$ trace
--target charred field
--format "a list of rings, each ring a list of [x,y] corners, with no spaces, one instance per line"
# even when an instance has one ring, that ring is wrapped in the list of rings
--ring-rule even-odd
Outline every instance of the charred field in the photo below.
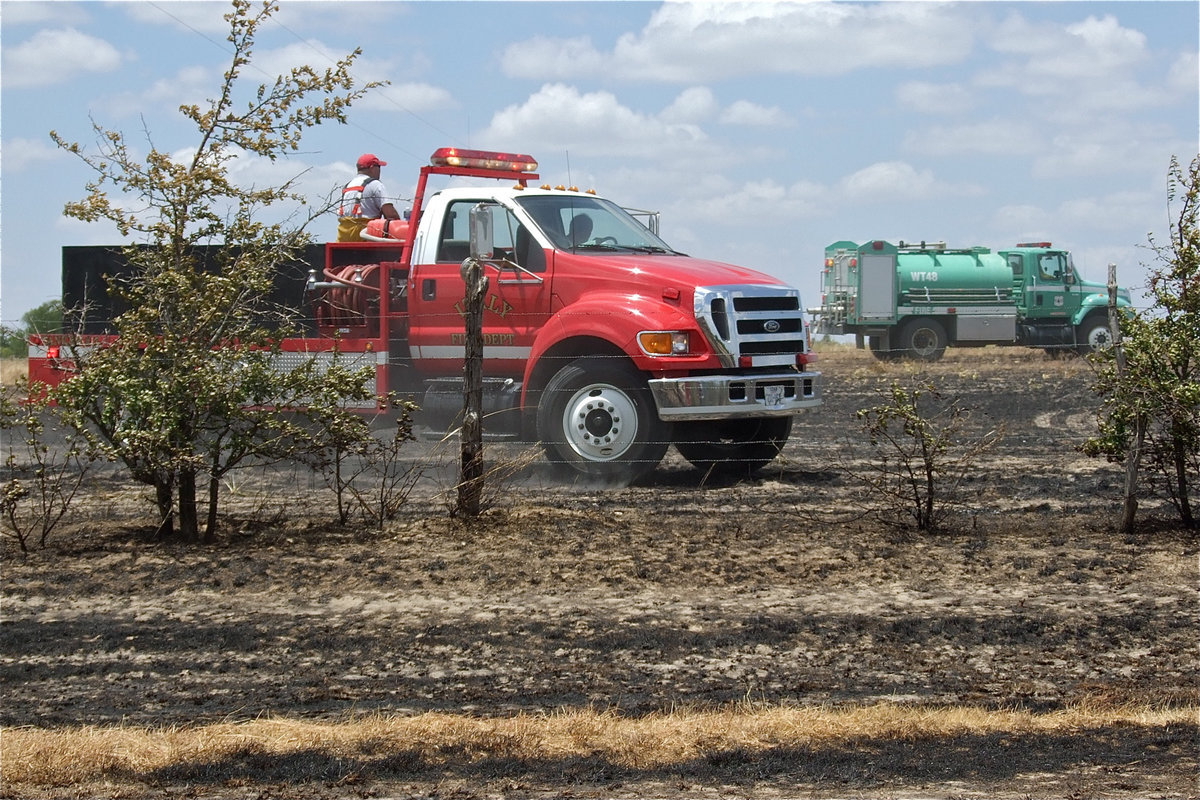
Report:
[[[1198,693],[1197,537],[1172,525],[1170,510],[1147,498],[1137,534],[1118,533],[1122,467],[1080,454],[1098,407],[1087,362],[1020,350],[951,351],[936,365],[882,364],[848,347],[822,352],[825,404],[800,418],[780,459],[750,481],[708,481],[673,453],[644,482],[620,489],[567,484],[520,448],[487,444],[487,458],[498,466],[483,517],[469,522],[448,514],[453,457],[416,443],[411,457],[431,465],[398,519],[378,528],[334,525],[330,492],[311,474],[279,470],[239,479],[217,544],[199,547],[154,541],[146,534],[150,499],[114,474],[99,475],[47,548],[24,555],[5,537],[0,654],[3,729],[170,728],[272,718],[325,722],[442,713],[475,719],[547,718],[583,709],[634,720],[672,713],[745,709],[952,708],[1049,714],[1080,708],[1196,708]],[[117,776],[69,788],[5,783],[3,796],[460,797],[1197,797],[1196,725],[1165,729],[1124,726],[1033,737],[959,734],[945,738],[853,739],[828,750],[751,750],[653,770],[551,756],[484,770],[474,758],[404,759],[355,782],[233,765],[201,776]],[[879,405],[892,383],[930,385],[965,408],[963,439],[997,433],[996,444],[972,458],[943,529],[924,533],[880,520],[880,503],[859,477],[877,461],[856,412]]]

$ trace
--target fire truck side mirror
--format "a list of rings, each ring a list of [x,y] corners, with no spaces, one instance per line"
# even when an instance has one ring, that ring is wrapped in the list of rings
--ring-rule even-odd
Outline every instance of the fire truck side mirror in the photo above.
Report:
[[[473,207],[470,212],[469,224],[470,230],[470,254],[472,258],[483,261],[491,260],[494,256],[493,221],[492,209],[495,205],[480,203]]]

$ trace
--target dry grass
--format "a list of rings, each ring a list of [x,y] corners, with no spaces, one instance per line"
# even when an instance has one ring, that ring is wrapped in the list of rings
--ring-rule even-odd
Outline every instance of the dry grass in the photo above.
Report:
[[[599,760],[623,770],[664,770],[698,760],[718,761],[723,753],[749,758],[771,751],[806,751],[891,742],[947,741],[964,736],[1050,737],[1075,736],[1086,731],[1143,730],[1184,727],[1194,737],[1200,708],[1080,707],[1045,713],[964,708],[931,708],[888,704],[845,708],[740,708],[728,711],[682,711],[637,717],[587,710],[503,718],[484,718],[431,712],[412,717],[372,716],[332,723],[269,719],[178,728],[88,727],[57,729],[10,728],[2,731],[4,780],[8,788],[81,785],[103,779],[146,780],[169,776],[220,779],[218,764],[244,771],[246,759],[358,764],[360,769],[401,758],[409,771],[430,768],[448,770],[488,762],[499,772],[520,771],[521,765],[582,759]]]
[[[8,358],[0,359],[0,384],[9,385],[19,381],[24,381],[27,377],[27,361],[24,359]]]
[[[1035,370],[1060,375],[1070,375],[1092,371],[1088,359],[1069,354],[1053,357],[1040,349],[1020,346],[954,347],[948,348],[942,358],[935,362],[920,362],[903,358],[895,361],[880,361],[867,349],[858,349],[852,343],[834,342],[815,342],[814,350],[818,356],[817,367],[821,369],[832,367],[840,374],[848,370],[869,370],[871,374],[903,373],[916,371],[932,374],[952,374],[997,368],[1004,372],[1020,372]]]
[[[814,346],[818,356],[817,369],[840,373],[864,371],[868,374],[902,374],[914,371],[955,374],[992,366],[999,366],[1019,371],[1038,369],[1059,374],[1089,369],[1086,359],[1070,357],[1052,359],[1038,349],[1016,347],[949,348],[942,360],[931,364],[902,360],[895,362],[882,362],[874,358],[868,350],[855,348],[853,344],[834,342],[819,342]],[[27,360],[7,358],[0,360],[0,383],[8,384],[27,378]]]

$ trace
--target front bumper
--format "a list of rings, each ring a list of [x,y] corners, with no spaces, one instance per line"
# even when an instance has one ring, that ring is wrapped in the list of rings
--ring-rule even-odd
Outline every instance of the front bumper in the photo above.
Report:
[[[786,372],[704,376],[680,378],[652,379],[648,383],[660,417],[666,421],[714,420],[792,415],[821,404],[820,372]]]

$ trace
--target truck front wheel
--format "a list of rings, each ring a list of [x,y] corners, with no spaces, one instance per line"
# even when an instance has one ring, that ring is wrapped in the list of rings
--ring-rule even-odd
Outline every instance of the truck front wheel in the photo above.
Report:
[[[1085,355],[1110,348],[1113,344],[1113,338],[1106,318],[1102,316],[1093,314],[1085,319],[1076,332],[1077,349],[1080,354]]]
[[[933,319],[915,318],[907,321],[900,328],[898,339],[898,346],[909,358],[930,362],[939,360],[944,354],[947,344],[947,335],[942,324]]]
[[[676,423],[676,448],[685,459],[701,471],[730,476],[747,476],[757,471],[775,459],[786,443],[791,431],[793,416],[709,422]]]
[[[568,465],[582,475],[609,483],[630,483],[653,470],[665,454],[672,440],[670,425],[659,419],[644,376],[630,365],[619,360],[584,357],[571,362],[559,370],[550,380],[542,393],[537,412],[537,431],[548,459],[554,463]]]

